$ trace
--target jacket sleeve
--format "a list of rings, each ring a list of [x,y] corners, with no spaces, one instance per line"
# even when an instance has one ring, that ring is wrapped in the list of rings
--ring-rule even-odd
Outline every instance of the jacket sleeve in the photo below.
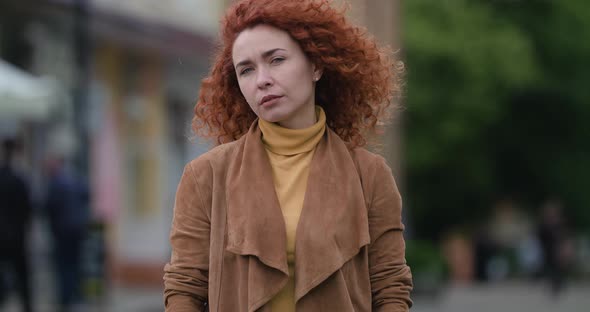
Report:
[[[408,311],[412,304],[410,293],[413,287],[411,271],[405,261],[405,242],[403,236],[404,227],[401,220],[401,198],[390,169],[380,155],[375,162],[373,174],[372,193],[369,209],[369,229],[371,240],[369,247],[369,269],[371,285],[373,311],[401,312]]]
[[[201,195],[207,192],[197,180],[193,167],[190,162],[185,168],[177,190],[174,209],[174,213],[170,236],[170,241],[172,250],[170,262],[164,267],[164,297],[165,311],[175,312],[194,311],[205,311],[208,294],[210,227],[210,200]]]

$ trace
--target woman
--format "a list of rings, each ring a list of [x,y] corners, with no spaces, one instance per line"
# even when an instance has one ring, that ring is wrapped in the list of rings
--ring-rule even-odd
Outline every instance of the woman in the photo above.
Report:
[[[218,52],[209,76],[203,81],[193,123],[195,132],[215,138],[221,145],[192,161],[186,167],[178,188],[171,233],[172,257],[165,269],[165,311],[305,311],[406,311],[410,308],[411,273],[405,262],[401,217],[401,200],[390,170],[382,158],[361,148],[365,143],[363,133],[374,128],[399,86],[389,58],[358,28],[349,24],[341,13],[330,7],[328,0],[279,1],[275,0],[247,0],[238,2],[228,9],[222,25],[222,46]]]

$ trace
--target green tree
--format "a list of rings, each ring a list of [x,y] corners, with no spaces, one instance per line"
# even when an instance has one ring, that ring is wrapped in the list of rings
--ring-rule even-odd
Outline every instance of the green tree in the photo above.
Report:
[[[500,122],[509,106],[514,91],[535,83],[539,76],[538,65],[531,41],[523,30],[506,19],[499,19],[494,9],[482,3],[464,0],[442,1],[413,0],[404,2],[403,16],[404,20],[404,45],[407,76],[404,122],[405,145],[406,193],[405,203],[418,235],[433,238],[449,227],[466,224],[481,219],[486,213],[491,201],[498,193],[497,166],[495,156],[495,143],[487,140],[489,131]]]
[[[530,199],[538,201],[548,196],[556,196],[561,198],[572,223],[580,229],[587,229],[590,224],[590,197],[587,192],[590,187],[590,128],[586,122],[590,116],[590,90],[588,86],[590,82],[590,57],[590,41],[585,38],[590,38],[590,11],[586,0],[553,1],[499,1],[489,2],[497,16],[501,16],[526,32],[534,48],[535,56],[539,63],[539,74],[535,84],[528,85],[526,89],[514,93],[511,106],[504,113],[503,122],[496,127],[496,134],[501,134],[501,129],[512,129],[511,141],[504,141],[503,151],[514,154],[518,152],[520,160],[501,157],[503,166],[522,169],[523,174],[518,175],[516,170],[506,171],[503,176],[503,183],[508,186],[510,181],[520,181]]]
[[[590,128],[586,122],[590,117],[590,57],[590,11],[585,0],[553,1],[413,0],[404,2],[403,13],[404,50],[407,72],[404,124],[406,169],[405,202],[418,237],[435,238],[448,228],[476,223],[485,220],[494,201],[510,195],[534,210],[546,198],[554,196],[562,199],[573,224],[582,230],[590,225]]]

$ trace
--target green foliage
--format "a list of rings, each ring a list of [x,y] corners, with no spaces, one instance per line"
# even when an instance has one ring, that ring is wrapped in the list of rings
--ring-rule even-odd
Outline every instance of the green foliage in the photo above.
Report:
[[[485,218],[493,201],[503,196],[514,196],[533,206],[547,195],[561,196],[578,222],[590,222],[590,213],[585,209],[590,203],[585,191],[589,185],[584,178],[590,175],[589,132],[584,119],[590,116],[589,71],[579,68],[590,68],[590,28],[590,10],[585,9],[585,1],[526,1],[412,0],[403,3],[403,41],[407,73],[404,124],[406,169],[406,201],[411,222],[420,236],[434,238],[450,227],[477,222]]]

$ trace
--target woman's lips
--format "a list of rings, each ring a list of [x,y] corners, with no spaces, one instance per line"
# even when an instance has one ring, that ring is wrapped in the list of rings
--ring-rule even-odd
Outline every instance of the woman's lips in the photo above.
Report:
[[[264,97],[263,97],[261,101],[261,106],[266,106],[271,105],[277,102],[283,96],[272,95],[268,95]]]

